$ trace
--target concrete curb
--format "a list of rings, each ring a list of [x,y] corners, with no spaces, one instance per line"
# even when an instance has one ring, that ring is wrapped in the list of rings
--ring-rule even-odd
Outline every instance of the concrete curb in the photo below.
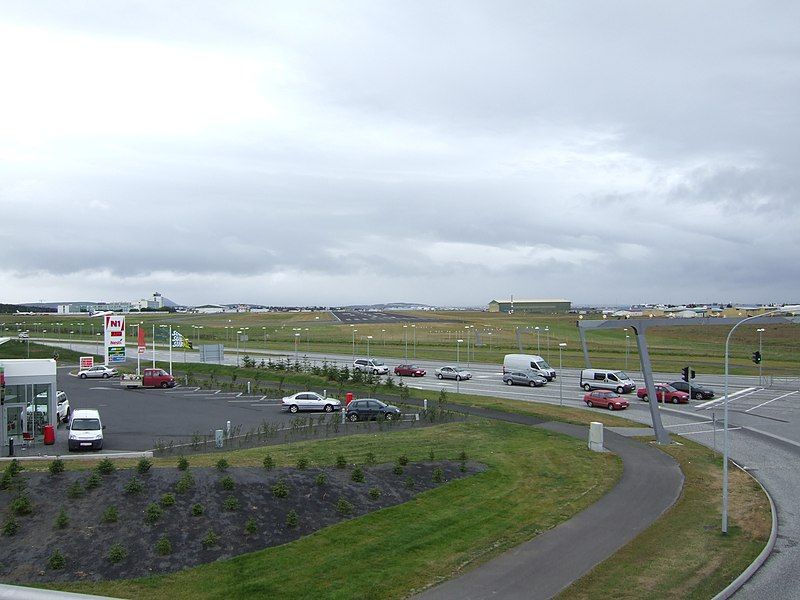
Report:
[[[22,462],[51,461],[57,458],[63,460],[69,461],[74,460],[90,460],[142,458],[153,458],[153,451],[135,451],[133,452],[106,453],[79,455],[62,455],[58,454],[48,455],[26,456],[0,457],[0,463],[15,460]]]
[[[56,600],[60,599],[67,600],[90,600],[94,599],[101,600],[114,600],[110,597],[68,592],[19,586],[13,586],[5,584],[0,584],[0,599],[5,600]]]

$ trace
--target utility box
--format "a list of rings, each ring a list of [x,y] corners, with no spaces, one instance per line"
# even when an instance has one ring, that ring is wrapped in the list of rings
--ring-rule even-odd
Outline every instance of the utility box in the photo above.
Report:
[[[589,432],[589,442],[588,446],[590,450],[597,452],[603,452],[605,451],[603,443],[603,424],[599,422],[591,422]]]

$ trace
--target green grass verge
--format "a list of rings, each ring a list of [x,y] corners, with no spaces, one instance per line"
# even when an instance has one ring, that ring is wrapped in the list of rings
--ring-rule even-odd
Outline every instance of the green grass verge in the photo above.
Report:
[[[534,428],[478,419],[474,422],[443,425],[422,430],[366,435],[227,453],[231,466],[259,466],[267,453],[280,465],[294,465],[298,456],[308,457],[311,465],[332,464],[339,453],[352,462],[362,462],[371,451],[380,463],[392,461],[405,452],[412,461],[427,460],[431,451],[436,459],[456,459],[460,452],[489,466],[486,472],[422,494],[410,502],[332,526],[295,542],[173,574],[129,581],[84,582],[56,586],[60,589],[123,597],[179,599],[249,597],[290,598],[400,598],[487,560],[565,520],[597,500],[616,483],[621,473],[621,462],[615,456],[588,452],[583,441]],[[219,456],[190,457],[191,465],[212,464]]]
[[[651,527],[613,556],[558,596],[559,600],[571,600],[601,598],[629,599],[652,598],[681,600],[711,598],[740,574],[756,557],[765,545],[770,533],[771,519],[768,501],[759,485],[748,476],[737,469],[730,470],[729,534],[725,537],[720,533],[721,515],[721,459],[708,448],[681,438],[681,444],[662,448],[679,461],[686,479],[683,494],[676,504]]]

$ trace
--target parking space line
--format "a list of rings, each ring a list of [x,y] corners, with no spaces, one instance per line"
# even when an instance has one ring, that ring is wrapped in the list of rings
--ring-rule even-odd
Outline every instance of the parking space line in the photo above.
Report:
[[[746,413],[766,405],[777,400],[799,393],[797,390],[782,395],[772,399],[764,402],[749,409],[745,410]]]
[[[765,388],[752,387],[727,394],[728,401],[734,397],[750,395],[759,391],[763,390]],[[720,398],[714,399],[700,404],[696,406],[696,409],[703,409],[709,406],[725,402],[725,396]]]

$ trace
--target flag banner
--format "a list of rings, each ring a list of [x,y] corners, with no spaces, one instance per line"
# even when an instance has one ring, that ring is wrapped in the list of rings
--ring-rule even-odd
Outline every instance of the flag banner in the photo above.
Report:
[[[177,331],[172,331],[172,348],[193,348],[190,340]]]

